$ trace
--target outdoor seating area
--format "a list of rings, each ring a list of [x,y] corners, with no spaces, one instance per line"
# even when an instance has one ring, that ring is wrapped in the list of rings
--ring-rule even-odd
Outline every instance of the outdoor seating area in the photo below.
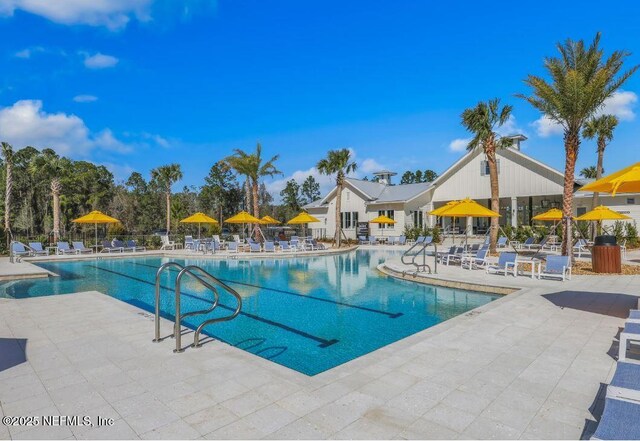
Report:
[[[302,237],[293,235],[289,240],[265,240],[261,242],[250,238],[242,238],[238,235],[233,235],[233,240],[228,241],[220,240],[219,235],[215,235],[209,238],[203,238],[195,239],[191,236],[186,236],[184,245],[172,243],[165,235],[162,242],[169,244],[166,249],[181,249],[187,252],[207,254],[215,254],[218,252],[241,253],[294,253],[329,249],[326,245],[319,242],[311,236],[306,236]]]

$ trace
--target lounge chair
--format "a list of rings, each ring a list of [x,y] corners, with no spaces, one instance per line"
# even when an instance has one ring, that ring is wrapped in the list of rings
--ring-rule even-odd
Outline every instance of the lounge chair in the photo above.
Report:
[[[287,241],[279,241],[278,243],[281,251],[284,252],[291,252],[296,251],[296,248],[292,248]]]
[[[22,243],[20,242],[14,241],[11,245],[11,254],[14,256],[32,256],[33,254],[32,250],[30,249]]]
[[[507,246],[508,238],[504,236],[502,236],[498,238],[496,245],[497,248],[504,248]]]
[[[125,252],[129,251],[134,252],[135,250],[135,246],[132,247],[127,245],[126,243],[120,240],[114,239],[113,242],[113,246],[117,248],[122,248],[123,252]]]
[[[252,242],[250,243],[249,244],[250,248],[249,251],[252,252],[260,252],[262,251],[260,243],[256,242]]]
[[[196,250],[196,247],[194,241],[193,236],[185,236],[184,245],[184,249],[187,250]]]
[[[546,277],[553,278],[560,278],[562,281],[571,279],[571,263],[568,256],[564,256],[548,255],[544,264],[544,269],[542,264],[540,265],[539,270],[538,278]]]
[[[407,241],[406,236],[402,235],[398,237],[398,245],[405,245]]]
[[[481,268],[485,268],[488,264],[487,258],[488,248],[483,246],[482,248],[479,248],[474,256],[463,256],[461,260],[461,265],[464,269],[465,265],[469,268],[467,269]]]
[[[606,398],[604,410],[597,428],[592,439],[611,440],[640,439],[640,418],[637,417],[640,415],[640,404],[630,401],[610,398]]]
[[[523,249],[525,248],[527,249],[531,249],[531,247],[535,245],[535,238],[533,237],[528,237],[523,243],[519,243],[515,246],[519,249]]]
[[[47,256],[49,255],[49,251],[48,249],[44,249],[41,243],[39,242],[29,242],[29,247],[32,251],[34,256]]]
[[[234,240],[237,244],[244,244],[244,240],[239,237],[240,236],[236,234],[232,236]]]
[[[607,387],[606,398],[612,398],[623,399],[636,401],[640,403],[640,365],[634,363],[622,362],[618,361],[615,373],[610,383]]]
[[[438,252],[438,254],[437,258],[439,259],[440,263],[445,263],[447,266],[449,262],[449,259],[453,260],[453,255],[454,257],[459,246],[455,245],[454,245],[450,247],[448,251],[440,252]]]
[[[581,257],[583,253],[584,254],[590,254],[590,250],[587,248],[588,242],[584,239],[579,239],[574,245],[573,247],[573,251],[578,254],[576,256]]]
[[[62,255],[71,254],[77,254],[76,250],[71,248],[68,242],[57,242],[57,254],[64,254]]]
[[[113,245],[112,243],[107,240],[103,240],[102,243],[103,249],[102,247],[101,253],[105,253],[120,252],[120,253],[124,252],[124,248]]]
[[[368,244],[367,236],[360,235],[362,236],[358,236],[358,240],[360,245]]]
[[[621,252],[621,256],[623,260],[626,260],[627,258],[627,246],[626,248],[627,239],[624,239],[620,245]]]
[[[218,243],[222,246],[224,246],[226,242],[225,240],[221,240],[219,235],[213,235],[213,240]]]
[[[84,243],[81,241],[76,241],[72,242],[73,249],[75,250],[77,254],[93,254],[93,249],[85,247]]]
[[[516,260],[517,254],[512,252],[502,252],[499,256],[498,262],[495,264],[490,264],[486,265],[486,273],[502,273],[506,276],[510,271],[515,278],[516,274]]]
[[[395,245],[398,239],[398,237],[396,236],[389,236],[387,240],[387,244],[390,245]]]
[[[227,250],[231,253],[238,253],[239,249],[238,244],[239,243],[234,241],[232,242],[228,242],[227,245]]]
[[[264,244],[264,252],[270,252],[275,253],[275,243],[272,241],[265,241]]]
[[[146,247],[142,246],[138,246],[136,241],[134,240],[128,240],[127,243],[127,247],[131,248],[134,252],[139,251],[146,251]]]
[[[161,238],[162,245],[160,249],[163,250],[171,249],[172,250],[176,249],[177,245],[176,245],[175,241],[170,241],[168,235],[162,235]]]
[[[317,242],[317,240],[315,239],[311,239],[310,244],[311,249],[314,250],[325,250],[327,249],[325,245],[321,243]]]
[[[292,237],[289,243],[291,248],[296,251],[303,249],[303,247],[300,247],[299,240],[298,242],[297,236],[293,236]],[[295,237],[295,239],[293,238]]]
[[[621,331],[619,339],[619,347],[618,362],[625,361],[626,359],[626,352],[628,348],[628,343],[631,341],[640,342],[640,323],[626,322],[623,330]]]
[[[375,236],[370,236],[372,235],[368,236],[368,243],[371,245],[377,244],[379,243]]]

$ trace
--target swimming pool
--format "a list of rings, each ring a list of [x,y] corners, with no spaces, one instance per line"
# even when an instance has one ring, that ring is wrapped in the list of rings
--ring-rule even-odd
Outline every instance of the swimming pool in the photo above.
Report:
[[[198,265],[228,284],[243,296],[243,312],[233,321],[213,324],[204,329],[205,334],[254,354],[308,375],[314,375],[358,357],[487,303],[500,296],[417,284],[388,277],[376,271],[377,265],[398,252],[379,250],[358,250],[346,254],[282,259],[215,260],[198,258],[170,259],[183,265]],[[134,257],[125,259],[98,259],[37,263],[42,267],[61,276],[0,283],[0,297],[23,298],[96,290],[150,312],[154,312],[154,281],[157,268],[169,259],[156,257]],[[212,300],[207,290],[191,279],[183,279],[181,308],[183,312],[206,309]],[[176,273],[175,269],[162,277],[161,308],[163,316],[172,319],[175,306],[173,289]],[[228,315],[235,303],[230,295],[221,294],[222,307],[208,315],[189,317],[182,324],[193,329],[206,318]],[[183,337],[183,345],[190,343],[192,333]],[[150,324],[149,339],[153,337],[153,328]],[[168,333],[166,325],[162,333]]]

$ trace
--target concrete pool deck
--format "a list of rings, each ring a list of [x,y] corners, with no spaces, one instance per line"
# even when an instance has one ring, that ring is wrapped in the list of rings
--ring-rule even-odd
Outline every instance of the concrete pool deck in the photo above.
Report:
[[[640,276],[597,277],[576,275],[571,282],[540,281],[517,277],[524,289],[311,378],[218,341],[178,354],[172,353],[172,340],[152,344],[153,320],[148,313],[103,294],[92,292],[17,300],[0,298],[0,412],[10,416],[45,415],[88,415],[115,418],[113,427],[0,427],[0,438],[259,438],[407,438],[586,438],[593,432],[603,398],[602,384],[607,384],[615,367],[616,336],[630,308],[636,307]],[[163,321],[163,333],[169,332],[170,322]],[[493,274],[491,281],[504,278]]]

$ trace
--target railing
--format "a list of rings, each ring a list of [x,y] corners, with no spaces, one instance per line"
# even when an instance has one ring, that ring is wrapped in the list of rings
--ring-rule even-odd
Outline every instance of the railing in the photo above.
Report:
[[[437,274],[437,260],[438,262],[437,246],[436,242],[429,240],[431,241],[421,241],[417,242],[413,245],[402,255],[401,260],[403,264],[416,266],[416,271],[423,272],[428,269],[428,274]],[[434,246],[433,257],[434,255],[434,266],[432,272],[431,266],[427,264],[426,259],[427,255],[427,247]],[[418,256],[422,256],[422,263],[417,263]]]
[[[175,262],[169,262],[162,265],[157,271],[155,281],[155,335],[154,342],[158,342],[164,340],[160,335],[160,293],[161,289],[160,278],[163,272],[168,269],[174,267],[180,270],[176,278],[175,287],[175,317],[173,333],[169,337],[174,337],[176,341],[176,348],[174,352],[183,352],[181,341],[181,321],[187,317],[198,315],[211,313],[219,304],[219,295],[217,287],[223,288],[236,298],[237,302],[237,306],[233,313],[227,316],[206,320],[198,326],[195,332],[193,347],[201,347],[200,335],[204,327],[213,323],[227,321],[234,319],[240,313],[242,306],[242,298],[235,290],[224,283],[198,266],[190,265],[186,267]],[[182,279],[185,275],[189,275],[213,293],[213,301],[211,307],[204,310],[193,311],[183,314],[181,312],[181,285]]]

